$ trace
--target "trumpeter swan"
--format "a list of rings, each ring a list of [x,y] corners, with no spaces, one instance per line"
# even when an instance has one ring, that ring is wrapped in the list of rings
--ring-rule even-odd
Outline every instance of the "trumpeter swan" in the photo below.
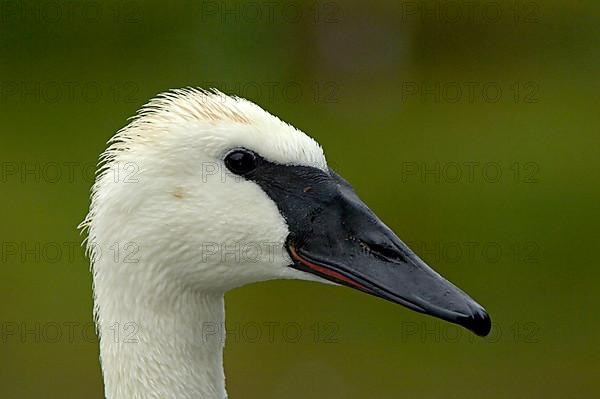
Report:
[[[219,335],[202,334],[207,323],[224,323],[224,292],[248,283],[272,279],[302,279],[345,285],[466,327],[481,336],[490,331],[490,318],[481,306],[426,265],[357,197],[348,183],[328,167],[322,148],[310,137],[248,101],[213,91],[186,89],[167,92],[150,101],[129,124],[115,135],[101,158],[102,165],[93,188],[90,211],[82,226],[88,230],[87,244],[92,264],[95,312],[100,341],[100,355],[107,399],[226,398],[222,357],[223,341]],[[250,260],[235,253],[214,250],[223,246],[240,249],[240,243],[261,247]]]

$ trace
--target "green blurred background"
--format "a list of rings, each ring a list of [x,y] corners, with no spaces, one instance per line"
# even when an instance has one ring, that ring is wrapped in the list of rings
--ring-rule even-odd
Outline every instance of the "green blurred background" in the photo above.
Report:
[[[86,214],[94,164],[110,136],[148,99],[166,89],[187,86],[217,87],[228,93],[242,95],[315,137],[325,148],[330,164],[350,181],[360,195],[417,253],[487,307],[496,325],[487,339],[473,338],[468,332],[352,290],[303,282],[269,282],[242,288],[227,294],[228,325],[234,330],[255,323],[298,323],[303,335],[296,343],[276,328],[273,342],[263,336],[255,343],[247,330],[228,342],[225,355],[228,390],[231,398],[398,398],[588,398],[600,395],[600,327],[597,265],[600,120],[600,3],[592,1],[494,2],[397,1],[269,2],[206,1],[82,2],[0,1],[1,224],[0,303],[0,398],[101,398],[102,386],[97,347],[89,327],[92,320],[91,279],[76,227]]]

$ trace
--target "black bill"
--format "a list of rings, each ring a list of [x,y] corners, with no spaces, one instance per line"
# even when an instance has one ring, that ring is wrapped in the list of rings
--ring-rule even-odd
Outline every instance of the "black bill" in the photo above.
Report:
[[[488,335],[492,322],[484,309],[464,292],[435,272],[405,245],[358,197],[347,182],[332,171],[328,173],[316,168],[276,164],[260,158],[256,168],[243,176],[250,180],[255,181],[277,205],[287,222],[290,232],[287,242],[288,252],[293,261],[292,267],[400,304],[418,312],[428,314],[463,326],[480,336]]]

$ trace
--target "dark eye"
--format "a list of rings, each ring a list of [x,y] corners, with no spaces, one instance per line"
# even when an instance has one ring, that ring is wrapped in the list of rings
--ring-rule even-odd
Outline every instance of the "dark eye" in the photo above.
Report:
[[[253,152],[243,149],[236,149],[229,153],[225,158],[225,164],[230,171],[236,174],[242,175],[250,172],[256,168],[257,164],[257,160],[256,156]]]

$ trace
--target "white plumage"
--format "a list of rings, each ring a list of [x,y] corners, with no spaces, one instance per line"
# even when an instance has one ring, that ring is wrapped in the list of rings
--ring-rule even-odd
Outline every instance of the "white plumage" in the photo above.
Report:
[[[288,230],[276,207],[256,185],[239,179],[225,171],[221,160],[224,152],[233,147],[246,147],[275,162],[327,168],[322,149],[313,139],[246,100],[230,97],[218,92],[188,89],[168,92],[149,102],[129,124],[112,138],[109,147],[102,156],[103,164],[93,189],[90,212],[82,226],[88,230],[87,242],[92,264],[96,318],[100,337],[101,360],[107,398],[224,398],[225,394],[222,361],[222,339],[216,337],[203,341],[202,328],[209,323],[224,323],[223,296],[227,290],[252,282],[277,278],[321,279],[286,267],[292,262],[282,249]],[[263,258],[245,266],[239,260],[206,255],[207,250],[219,246],[234,246],[241,243],[264,245]],[[136,344],[115,339],[115,327],[135,329]]]

